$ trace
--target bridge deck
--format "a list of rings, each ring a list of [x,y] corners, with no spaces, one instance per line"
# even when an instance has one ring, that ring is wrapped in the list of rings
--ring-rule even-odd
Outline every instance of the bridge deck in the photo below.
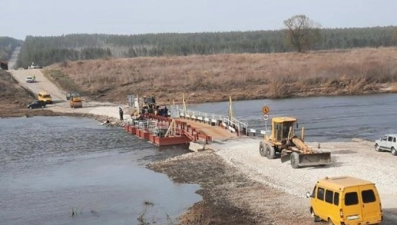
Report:
[[[185,122],[196,129],[197,130],[203,133],[208,136],[210,136],[214,139],[212,140],[222,140],[227,139],[234,138],[238,137],[236,133],[233,133],[228,130],[221,127],[216,126],[212,126],[208,124],[200,122],[198,122],[186,119],[179,118],[176,120],[183,122]]]

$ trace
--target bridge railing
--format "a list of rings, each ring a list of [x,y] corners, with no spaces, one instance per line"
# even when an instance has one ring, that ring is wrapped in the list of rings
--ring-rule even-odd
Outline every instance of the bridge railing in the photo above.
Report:
[[[235,118],[230,119],[226,116],[217,114],[200,112],[201,111],[188,110],[184,111],[183,109],[178,109],[178,116],[182,118],[190,119],[199,121],[207,123],[214,123],[216,124],[221,123],[221,125],[230,130],[233,132],[239,132],[237,133],[248,135],[248,123],[244,122],[241,121]]]

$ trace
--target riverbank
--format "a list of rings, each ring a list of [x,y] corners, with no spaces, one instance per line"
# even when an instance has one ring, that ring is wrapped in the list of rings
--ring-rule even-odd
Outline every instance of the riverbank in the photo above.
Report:
[[[13,103],[5,104],[4,107],[0,109],[0,119],[4,118],[21,117],[45,116],[64,116],[81,117],[92,118],[98,121],[103,123],[107,121],[106,125],[113,126],[123,126],[124,122],[115,117],[110,115],[106,115],[104,112],[103,115],[97,114],[88,113],[68,112],[62,112],[62,110],[57,110],[53,108],[37,109],[31,110],[26,108],[22,105]]]
[[[304,199],[297,199],[278,190],[249,178],[236,167],[226,164],[223,158],[211,151],[197,153],[190,153],[162,161],[149,164],[147,167],[155,171],[167,174],[174,182],[181,183],[196,183],[201,185],[201,189],[198,193],[203,196],[203,200],[197,203],[188,210],[184,215],[180,217],[180,224],[189,225],[231,224],[240,225],[263,224],[281,224],[285,225],[296,224],[310,224],[311,219],[307,212]]]

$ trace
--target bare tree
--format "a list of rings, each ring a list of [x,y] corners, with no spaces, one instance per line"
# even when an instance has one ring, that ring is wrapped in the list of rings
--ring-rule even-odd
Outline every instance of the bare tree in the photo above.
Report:
[[[286,26],[285,35],[287,43],[293,46],[298,52],[302,52],[307,49],[310,49],[311,45],[320,40],[321,37],[320,32],[320,24],[314,22],[304,15],[296,15],[284,21],[284,25]]]

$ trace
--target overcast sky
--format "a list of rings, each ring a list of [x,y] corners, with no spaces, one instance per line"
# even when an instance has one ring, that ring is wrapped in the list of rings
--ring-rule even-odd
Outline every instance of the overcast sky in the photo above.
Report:
[[[46,36],[76,33],[134,34],[176,32],[180,33],[228,31],[273,30],[283,28],[283,21],[297,14],[304,14],[314,21],[320,23],[323,28],[362,27],[397,25],[397,0],[246,0],[242,1],[230,0],[112,0],[108,1],[100,0],[0,0],[0,36],[8,36],[23,40],[27,35],[40,36]]]

